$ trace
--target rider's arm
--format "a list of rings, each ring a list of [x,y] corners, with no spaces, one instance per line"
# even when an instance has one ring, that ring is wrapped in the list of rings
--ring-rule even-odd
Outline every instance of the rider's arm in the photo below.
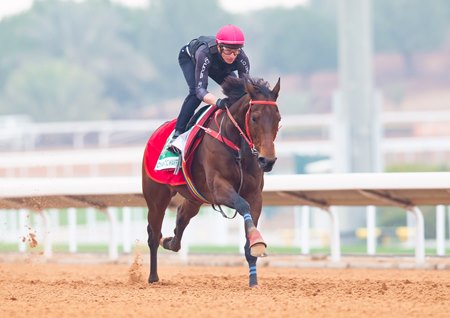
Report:
[[[247,56],[243,50],[242,49],[240,53],[237,57],[237,65],[238,75],[241,79],[244,74],[249,74],[250,70],[250,64],[249,60]]]
[[[215,105],[218,99],[215,95],[207,91],[208,83],[209,70],[211,62],[206,52],[200,48],[197,50],[196,55],[195,80],[196,78],[196,96],[201,100],[207,104]]]
[[[208,92],[203,98],[203,102],[205,102],[207,104],[211,105],[215,105],[218,99],[216,96],[211,93]]]

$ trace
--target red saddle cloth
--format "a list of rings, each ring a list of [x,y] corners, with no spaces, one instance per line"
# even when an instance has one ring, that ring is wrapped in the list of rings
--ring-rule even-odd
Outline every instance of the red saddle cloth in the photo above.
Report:
[[[155,169],[156,164],[166,142],[175,127],[176,119],[165,123],[156,130],[148,140],[144,154],[144,165],[147,175],[153,180],[159,183],[168,184],[173,186],[180,185],[184,185],[187,183],[185,175],[190,179],[190,169],[192,162],[194,151],[200,143],[204,135],[204,130],[199,127],[206,125],[217,108],[214,106],[208,108],[197,124],[192,128],[186,143],[185,148],[184,160],[182,167],[177,174],[174,174],[174,169],[156,170]]]
[[[144,154],[144,164],[145,170],[148,176],[155,181],[161,183],[173,185],[181,185],[186,184],[183,174],[179,170],[178,174],[174,174],[174,170],[170,169],[162,170],[154,170],[158,159],[168,138],[174,129],[176,123],[176,119],[173,120],[165,123],[156,130],[148,140]]]

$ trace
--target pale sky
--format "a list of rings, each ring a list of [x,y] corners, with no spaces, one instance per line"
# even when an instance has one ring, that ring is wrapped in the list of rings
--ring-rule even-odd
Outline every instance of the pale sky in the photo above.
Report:
[[[33,0],[0,0],[0,19],[1,19],[6,16],[16,14],[20,12],[28,9],[31,7]]]
[[[274,6],[292,7],[299,4],[307,3],[310,0],[219,0],[224,9],[235,13],[249,11],[266,7],[276,7]],[[34,0],[0,0],[0,20],[5,16],[12,15],[19,13],[30,8]],[[134,7],[141,7],[146,5],[151,0],[113,0],[113,1],[125,4]]]
[[[228,11],[236,13],[254,10],[261,9],[267,7],[274,7],[278,6],[287,7],[293,7],[300,4],[304,4],[309,2],[309,0],[219,0],[222,7]]]

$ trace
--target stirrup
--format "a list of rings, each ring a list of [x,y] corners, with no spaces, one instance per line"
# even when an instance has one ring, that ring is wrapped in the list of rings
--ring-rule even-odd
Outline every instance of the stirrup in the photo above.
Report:
[[[171,139],[168,143],[166,149],[171,152],[175,154],[179,154],[182,152],[179,149],[174,146],[173,145],[173,144],[175,141],[181,134],[179,131],[175,131],[175,132]]]
[[[181,152],[178,148],[174,146],[169,144],[166,149],[171,152],[175,154],[180,155],[181,153]]]
[[[179,159],[177,164],[174,170],[173,174],[176,175],[178,174],[181,168],[181,161],[182,159],[180,153],[179,155]]]
[[[180,154],[180,150],[173,145],[173,144],[177,137],[172,137],[172,138],[168,143],[166,149],[171,152],[176,154]]]

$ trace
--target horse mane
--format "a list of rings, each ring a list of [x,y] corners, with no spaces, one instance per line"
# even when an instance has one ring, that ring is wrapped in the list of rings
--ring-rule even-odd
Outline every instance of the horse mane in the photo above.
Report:
[[[268,82],[261,78],[252,78],[248,76],[244,78],[240,78],[229,76],[227,76],[221,86],[223,92],[228,98],[230,103],[233,104],[243,96],[248,93],[245,90],[245,80],[249,81],[254,87],[255,91],[260,93],[265,97],[270,97],[271,89],[270,91],[270,86]]]

